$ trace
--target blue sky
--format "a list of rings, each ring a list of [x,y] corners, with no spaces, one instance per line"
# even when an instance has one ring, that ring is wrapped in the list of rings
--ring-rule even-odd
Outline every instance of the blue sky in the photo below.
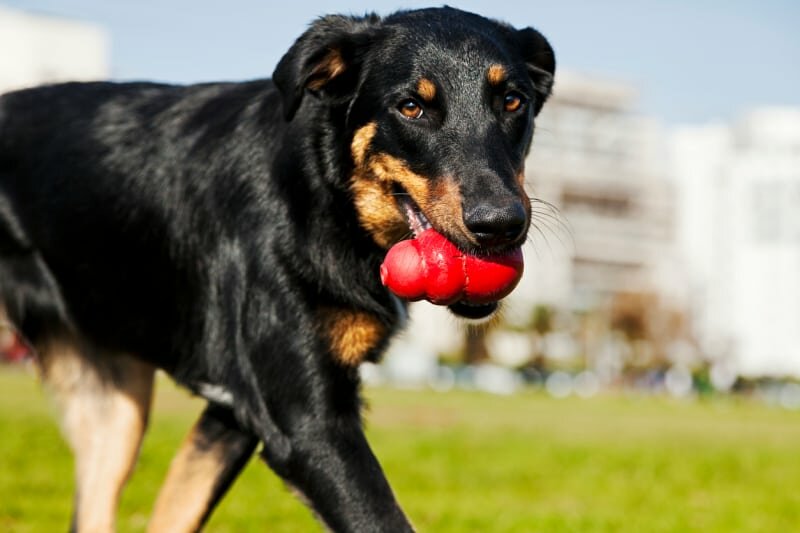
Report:
[[[757,105],[800,105],[800,0],[707,0],[641,1],[533,0],[524,2],[449,1],[450,5],[504,20],[518,26],[535,26],[551,40],[561,67],[634,83],[641,91],[638,109],[671,125],[735,119],[738,114]],[[80,19],[99,24],[109,32],[112,43],[112,72],[115,79],[150,79],[183,83],[221,79],[243,79],[269,76],[281,55],[314,17],[331,12],[359,14],[372,10],[384,15],[398,8],[438,5],[427,2],[391,0],[343,0],[332,4],[313,0],[274,3],[255,0],[227,0],[221,3],[198,0],[142,0],[125,2],[106,0],[0,0],[5,5],[30,11]]]

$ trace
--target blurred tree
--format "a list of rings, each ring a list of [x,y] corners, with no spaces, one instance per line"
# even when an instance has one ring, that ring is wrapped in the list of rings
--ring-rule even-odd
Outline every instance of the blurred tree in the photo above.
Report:
[[[554,307],[543,304],[537,304],[531,312],[530,326],[536,337],[534,344],[534,351],[530,366],[538,372],[542,373],[546,368],[546,355],[544,349],[545,344],[544,340],[547,335],[553,331],[556,313]]]

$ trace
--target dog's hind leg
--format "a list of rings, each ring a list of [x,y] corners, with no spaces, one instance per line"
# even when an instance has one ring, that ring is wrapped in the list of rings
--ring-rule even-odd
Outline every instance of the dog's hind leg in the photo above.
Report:
[[[258,438],[240,428],[229,410],[210,403],[187,437],[171,465],[167,478],[158,497],[148,529],[152,533],[174,532],[179,533],[197,531],[203,524],[215,506],[252,455],[258,443]]]
[[[154,369],[151,365],[127,356],[99,354],[77,342],[60,341],[37,347],[44,382],[53,395],[60,410],[63,430],[75,454],[76,488],[72,530],[79,532],[108,532],[114,530],[116,510],[122,489],[135,463],[147,422],[152,393]]]

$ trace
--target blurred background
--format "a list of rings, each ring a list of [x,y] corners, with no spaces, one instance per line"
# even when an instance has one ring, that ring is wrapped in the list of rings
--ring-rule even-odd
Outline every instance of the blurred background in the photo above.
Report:
[[[553,43],[559,64],[553,97],[540,116],[527,168],[528,189],[536,199],[524,278],[499,317],[484,329],[466,327],[435,306],[414,304],[409,330],[394,343],[381,366],[365,365],[368,435],[402,504],[421,531],[455,532],[600,531],[798,531],[800,524],[800,184],[800,5],[797,1],[505,1],[456,1],[458,7],[542,31]],[[0,0],[0,92],[42,83],[71,80],[153,80],[179,83],[269,77],[279,58],[315,17],[330,12],[383,14],[422,3],[390,1],[290,2],[163,0]],[[62,531],[69,522],[73,465],[52,418],[52,409],[25,365],[0,364],[0,531]],[[161,379],[150,429],[136,471],[121,501],[119,531],[142,531],[172,455],[203,405]],[[207,531],[318,531],[311,516],[266,468],[251,465],[213,516]]]
[[[528,188],[537,199],[523,283],[509,299],[503,314],[485,330],[468,328],[427,303],[414,305],[410,330],[396,342],[382,367],[364,369],[369,381],[485,388],[495,392],[511,392],[526,385],[541,386],[555,395],[592,394],[609,387],[660,390],[683,396],[707,390],[756,392],[800,409],[800,387],[793,382],[800,374],[800,67],[800,4],[789,1],[745,2],[567,2],[462,2],[457,6],[521,26],[536,26],[553,42],[559,65],[553,98],[541,114],[527,169]],[[384,0],[269,5],[251,0],[235,0],[222,3],[187,1],[102,2],[98,0],[7,0],[0,4],[0,92],[46,82],[79,79],[149,79],[179,83],[269,76],[279,58],[312,19],[327,12],[388,13],[401,6]]]

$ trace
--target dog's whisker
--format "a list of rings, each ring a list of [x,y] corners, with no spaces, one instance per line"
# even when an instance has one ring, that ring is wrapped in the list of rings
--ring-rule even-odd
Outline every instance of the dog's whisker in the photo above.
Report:
[[[532,248],[536,254],[537,260],[541,260],[542,256],[540,252],[539,247],[537,244],[535,237],[529,231],[529,233],[526,238],[526,242],[530,243]],[[537,229],[538,231],[538,228],[534,228]]]
[[[553,250],[550,242],[545,232],[539,226],[535,224],[531,224],[531,226],[541,237],[544,241],[550,253],[553,254]],[[532,238],[533,243],[535,248],[535,240],[536,239]]]
[[[564,230],[564,226],[557,225],[553,227],[552,222],[548,219],[539,219],[532,223],[532,224],[537,230],[543,233],[546,229],[552,236],[556,238],[563,249],[568,250],[574,250],[575,246],[574,238],[572,233],[568,231],[558,231],[560,230]],[[562,237],[565,233],[569,238],[569,244],[566,243]],[[545,235],[542,236],[546,239]]]
[[[543,213],[533,213],[532,219],[545,225],[555,233],[563,233],[572,236],[573,232],[570,226],[560,217],[556,217]]]

